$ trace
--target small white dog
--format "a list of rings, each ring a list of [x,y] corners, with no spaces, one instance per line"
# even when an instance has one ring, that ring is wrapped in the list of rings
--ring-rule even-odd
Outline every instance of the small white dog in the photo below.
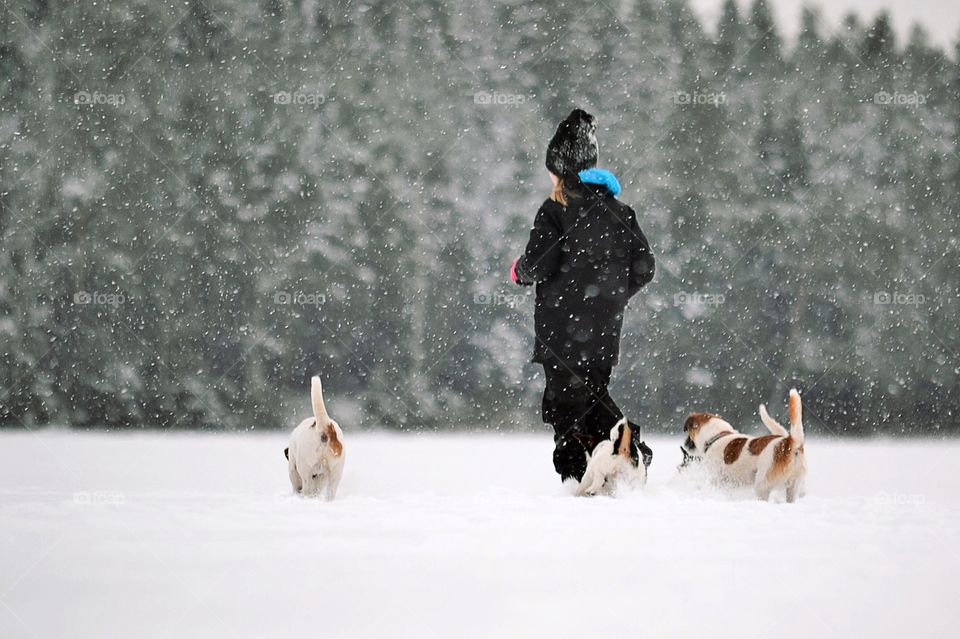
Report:
[[[288,460],[289,476],[294,491],[305,496],[316,496],[322,493],[328,501],[334,499],[342,476],[344,461],[343,435],[340,426],[328,416],[323,399],[321,381],[319,377],[313,376],[311,383],[311,397],[314,416],[303,420],[292,432],[289,447],[283,451]]]
[[[683,445],[686,467],[689,459],[703,460],[716,480],[735,485],[753,485],[756,496],[762,500],[767,500],[774,489],[785,489],[786,501],[790,503],[803,496],[806,470],[801,398],[795,389],[790,391],[789,402],[790,431],[771,418],[762,404],[760,408],[761,420],[772,434],[754,437],[741,434],[719,416],[708,413],[693,413],[688,417],[684,427],[687,437]]]
[[[624,417],[612,428],[609,439],[603,441],[597,445],[590,456],[585,473],[576,491],[576,496],[591,496],[599,494],[612,495],[619,485],[642,487],[646,481],[646,468],[652,457],[652,452],[640,439],[640,431]]]

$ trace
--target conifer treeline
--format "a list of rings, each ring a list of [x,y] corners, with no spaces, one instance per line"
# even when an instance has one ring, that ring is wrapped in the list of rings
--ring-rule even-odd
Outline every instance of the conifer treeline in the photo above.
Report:
[[[297,0],[82,3],[53,0],[9,0],[0,29],[0,424],[13,427],[49,423],[88,426],[233,429],[286,427],[307,409],[308,375],[319,372],[339,421],[377,428],[536,427],[542,378],[530,363],[533,297],[507,283],[506,266],[523,247],[533,215],[548,190],[542,153],[556,123],[576,104],[598,115],[602,165],[617,173],[660,262],[657,278],[628,310],[622,360],[612,388],[624,408],[654,429],[677,429],[688,409],[709,409],[747,427],[760,400],[782,408],[790,384],[804,391],[809,431],[824,433],[958,431],[960,348],[957,229],[960,212],[960,74],[956,52],[931,47],[920,29],[899,42],[884,15],[829,25],[807,10],[796,42],[784,43],[763,0],[742,12],[729,0],[718,25],[705,29],[682,1],[626,0],[585,9],[583,3],[501,0],[467,5],[436,0],[329,2]]]

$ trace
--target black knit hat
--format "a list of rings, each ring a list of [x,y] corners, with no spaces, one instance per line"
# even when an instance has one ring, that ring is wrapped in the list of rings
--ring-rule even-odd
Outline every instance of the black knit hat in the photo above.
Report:
[[[580,109],[574,109],[568,117],[560,123],[554,136],[548,146],[546,158],[546,167],[550,172],[559,177],[574,176],[581,171],[596,166],[598,159],[598,147],[596,137],[596,122],[593,116]]]

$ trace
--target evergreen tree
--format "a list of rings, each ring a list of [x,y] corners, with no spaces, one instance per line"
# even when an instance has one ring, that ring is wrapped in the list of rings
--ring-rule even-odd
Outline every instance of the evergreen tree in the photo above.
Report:
[[[860,57],[875,77],[876,86],[883,87],[889,87],[893,81],[894,69],[898,62],[893,33],[888,13],[881,13],[875,20],[867,32],[860,48]],[[894,91],[892,86],[888,91]]]
[[[717,30],[717,41],[716,48],[718,73],[722,76],[739,70],[741,66],[745,33],[744,25],[742,25],[736,0],[725,0]]]
[[[749,31],[749,36],[752,47],[748,55],[748,61],[752,70],[761,71],[761,75],[778,82],[783,60],[782,45],[773,16],[765,0],[755,0],[750,8]]]

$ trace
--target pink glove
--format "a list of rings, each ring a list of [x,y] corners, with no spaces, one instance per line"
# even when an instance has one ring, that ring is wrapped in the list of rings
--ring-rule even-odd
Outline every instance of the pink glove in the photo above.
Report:
[[[520,258],[516,258],[513,262],[510,269],[510,275],[511,279],[514,284],[520,284],[519,279],[517,275],[516,270],[517,265]]]

